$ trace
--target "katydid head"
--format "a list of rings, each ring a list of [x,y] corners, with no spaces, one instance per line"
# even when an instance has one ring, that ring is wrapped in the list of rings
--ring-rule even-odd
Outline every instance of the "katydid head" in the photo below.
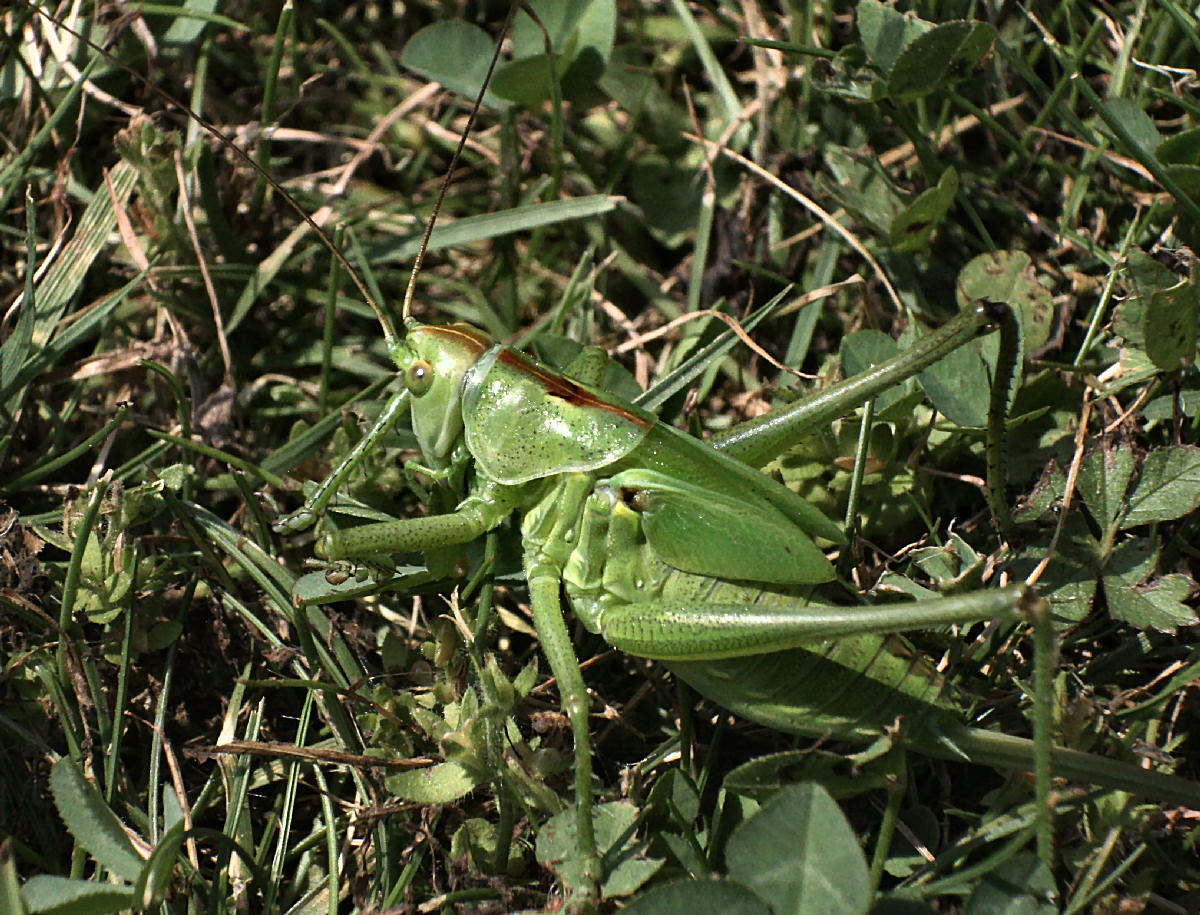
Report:
[[[426,461],[437,468],[444,465],[464,431],[460,399],[463,379],[467,371],[495,343],[489,336],[466,324],[428,325],[409,322],[405,339],[392,348],[392,355],[409,391],[412,428]]]

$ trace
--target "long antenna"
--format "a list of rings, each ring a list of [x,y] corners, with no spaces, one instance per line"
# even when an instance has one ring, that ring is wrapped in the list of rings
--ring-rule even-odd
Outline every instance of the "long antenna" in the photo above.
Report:
[[[169,93],[152,83],[147,76],[117,60],[108,50],[54,17],[35,4],[27,3],[29,7],[109,61],[121,67],[168,108],[190,117],[212,136],[265,179],[280,196],[308,225],[318,236],[341,266],[351,277],[359,293],[375,314],[390,345],[397,337],[394,325],[382,306],[374,297],[359,273],[321,227],[277,180],[252,157],[209,119],[173,98]]]
[[[105,48],[78,31],[53,17],[49,12],[30,2],[25,2],[28,7],[106,59],[120,66],[169,109],[176,111],[192,119],[263,178],[315,233],[350,277],[363,300],[371,308],[382,328],[389,350],[399,337],[389,315],[367,286],[361,275],[327,233],[275,178],[229,136],[205,116],[193,110],[150,81],[147,76],[118,60]],[[406,323],[410,317],[415,287],[433,229],[461,154],[476,119],[502,50],[503,38],[508,34],[517,9],[522,5],[519,0],[511,5],[482,85],[469,114],[468,123],[460,138],[443,181],[414,263],[403,301],[402,318]]]
[[[510,7],[502,28],[501,33],[484,79],[469,115],[467,125],[460,136],[449,166],[441,184],[438,196],[433,210],[427,223],[422,242],[416,255],[402,305],[402,321],[407,323],[411,316],[411,309],[416,285],[435,224],[463,149],[473,127],[502,51],[503,39],[508,33],[520,2],[514,2]]]

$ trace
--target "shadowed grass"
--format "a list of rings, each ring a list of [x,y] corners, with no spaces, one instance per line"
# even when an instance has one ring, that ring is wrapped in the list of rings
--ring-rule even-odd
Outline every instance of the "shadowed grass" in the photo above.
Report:
[[[27,6],[5,12],[0,101],[8,142],[0,152],[0,287],[7,309],[0,363],[0,721],[3,900],[36,874],[83,878],[164,910],[378,911],[439,901],[471,912],[551,906],[561,873],[538,862],[535,840],[570,797],[569,736],[529,627],[517,529],[506,526],[461,555],[409,557],[378,597],[296,609],[291,594],[312,555],[312,535],[274,536],[270,524],[349,450],[381,407],[390,367],[376,319],[334,269],[324,244],[255,172],[164,98],[192,107],[241,145],[331,231],[395,320],[418,239],[469,104],[399,62],[418,29],[462,15],[493,32],[506,10],[466,5],[300,4],[280,21],[241,3],[207,14],[86,4],[69,26],[107,48],[106,58]],[[1013,401],[1006,485],[1021,540],[1002,547],[986,512],[984,423],[971,420],[990,373],[978,357],[877,399],[865,437],[854,415],[767,468],[839,523],[856,492],[855,542],[839,565],[853,586],[875,595],[962,590],[1033,576],[1050,600],[1061,640],[1054,708],[1063,745],[1200,777],[1190,729],[1196,648],[1175,630],[1195,622],[1197,508],[1194,247],[1198,154],[1193,88],[1200,46],[1187,10],[1173,3],[980,9],[957,4],[919,10],[929,25],[972,14],[994,29],[934,72],[935,41],[904,51],[905,22],[866,0],[853,9],[792,3],[789,16],[750,4],[619,4],[610,49],[597,25],[574,45],[596,49],[603,66],[564,73],[561,110],[546,98],[486,106],[453,183],[416,296],[419,320],[465,320],[563,365],[581,342],[624,353],[610,383],[628,396],[669,380],[654,401],[664,420],[710,435],[793,395],[796,381],[744,349],[706,350],[725,325],[700,317],[659,336],[654,330],[700,306],[744,316],[786,289],[778,315],[754,327],[753,340],[785,364],[824,378],[896,337],[953,315],[963,270],[977,256],[1012,251],[1004,281],[1030,300],[1022,384]],[[880,884],[980,913],[1032,850],[1033,789],[1018,777],[916,757],[852,766],[853,745],[803,743],[738,721],[670,684],[661,671],[583,637],[599,800],[628,802],[638,815],[630,861],[663,860],[652,881],[726,871],[728,834],[769,795],[743,771],[718,794],[727,773],[770,752],[803,749],[779,768],[834,792],[860,846],[875,848],[883,805],[902,834],[875,854]],[[1067,912],[1195,904],[1194,817],[1184,809],[1062,785],[1055,887]],[[1029,645],[1022,635],[982,628],[914,635],[979,727],[1028,735]],[[447,510],[403,474],[416,442],[403,420],[350,481],[342,508],[373,519]],[[123,848],[109,859],[93,845],[108,808],[157,856],[136,883]],[[419,801],[395,801],[400,760],[431,775]],[[791,194],[696,140],[696,133],[757,164]],[[532,93],[545,64],[533,61],[509,82]],[[237,739],[276,747],[276,753],[213,752]],[[527,23],[510,41],[518,56],[541,45]],[[477,66],[441,46],[446,78]],[[59,815],[73,803],[97,813],[82,825]],[[65,755],[88,779],[54,769]]]

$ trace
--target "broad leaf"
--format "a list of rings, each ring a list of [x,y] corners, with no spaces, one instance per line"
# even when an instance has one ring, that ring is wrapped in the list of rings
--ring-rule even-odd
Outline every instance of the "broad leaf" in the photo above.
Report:
[[[1194,128],[1180,132],[1162,141],[1155,150],[1156,156],[1161,163],[1173,165],[1200,165],[1200,128]]]
[[[1119,447],[1109,450],[1099,449],[1088,455],[1080,469],[1077,487],[1092,516],[1102,529],[1104,540],[1109,541],[1115,532],[1117,520],[1125,506],[1125,498],[1134,469],[1134,459],[1129,447]]]
[[[1133,151],[1148,155],[1154,152],[1162,141],[1162,137],[1153,121],[1145,112],[1137,101],[1129,98],[1113,98],[1102,101],[1099,107],[1123,128],[1136,145]]]
[[[53,915],[101,915],[131,911],[134,906],[134,893],[132,888],[97,882],[73,879],[52,875],[39,875],[30,879],[21,890],[22,899],[29,912]]]
[[[853,831],[838,806],[824,789],[812,782],[785,789],[732,835],[726,852],[730,876],[750,887],[769,904],[774,915],[809,913],[835,915],[866,912],[871,900],[866,862]]]
[[[682,880],[657,886],[636,899],[622,911],[626,915],[696,915],[703,912],[719,912],[723,915],[772,915],[771,910],[749,889],[735,882],[713,878],[700,880]]]
[[[953,65],[961,65],[964,71],[973,70],[994,38],[994,30],[989,26],[962,21],[945,22],[912,41],[896,59],[888,75],[887,89],[891,96],[898,99],[916,99],[933,91],[941,84]],[[969,59],[960,60],[960,50],[967,45]],[[984,38],[982,42],[975,40],[969,41],[977,29]]]
[[[974,346],[966,345],[961,347],[923,371],[920,376],[921,383],[936,408],[958,426],[978,428],[986,424],[990,398],[990,381],[986,365]]]
[[[474,99],[482,85],[495,49],[493,39],[482,29],[470,23],[454,20],[434,23],[415,33],[408,41],[401,55],[401,65],[428,78],[439,82],[466,98]],[[493,107],[504,107],[508,104],[490,91],[484,94],[484,104]]]
[[[1196,285],[1188,280],[1165,290],[1157,290],[1147,299],[1144,316],[1146,352],[1155,365],[1166,371],[1174,371],[1192,364],[1195,360],[1197,336],[1198,292]]]
[[[1197,622],[1196,612],[1180,602],[1190,591],[1189,579],[1179,574],[1170,574],[1147,583],[1147,579],[1154,573],[1158,560],[1158,549],[1153,543],[1140,539],[1133,539],[1120,544],[1113,552],[1105,569],[1103,581],[1110,614],[1139,628],[1150,628],[1171,633],[1179,626],[1191,625]]]
[[[120,822],[95,787],[70,757],[61,757],[52,768],[50,782],[56,808],[70,832],[81,846],[86,849],[99,864],[116,875],[130,881],[138,880],[144,865],[144,859],[138,854]]]
[[[863,0],[857,6],[857,26],[864,47],[874,62],[886,73],[890,71],[897,57],[915,38],[930,31],[934,25],[914,16],[901,14],[891,7],[874,0]]]
[[[1182,445],[1161,448],[1151,452],[1144,461],[1140,477],[1129,499],[1129,509],[1120,523],[1122,530],[1143,524],[1177,519],[1200,507],[1200,447]]]
[[[1054,312],[1053,299],[1048,290],[1038,282],[1036,273],[1029,255],[1022,251],[1005,250],[989,252],[974,258],[959,272],[957,296],[961,308],[980,300],[1002,302],[1013,308],[1019,318],[1026,352],[1033,352],[1044,346],[1050,336]]]
[[[604,899],[631,895],[662,866],[662,859],[639,856],[629,841],[630,830],[638,816],[637,808],[631,803],[622,801],[596,805],[592,810],[596,844],[601,853],[607,853],[619,841],[624,842],[620,863],[607,874],[602,890]],[[536,853],[538,862],[558,873],[566,886],[579,886],[582,879],[575,808],[554,816],[537,834]]]
[[[484,776],[458,762],[446,762],[427,767],[400,772],[386,777],[385,784],[388,790],[401,799],[420,804],[447,804],[455,801],[472,791],[485,780]]]
[[[1055,902],[1057,892],[1053,875],[1031,854],[1026,852],[1006,861],[985,876],[968,898],[963,909],[964,915],[1055,915],[1059,910]]]
[[[896,216],[889,229],[889,239],[894,251],[902,253],[922,251],[928,248],[933,233],[953,203],[959,187],[958,174],[952,166],[943,172],[937,184],[923,192],[910,204]]]

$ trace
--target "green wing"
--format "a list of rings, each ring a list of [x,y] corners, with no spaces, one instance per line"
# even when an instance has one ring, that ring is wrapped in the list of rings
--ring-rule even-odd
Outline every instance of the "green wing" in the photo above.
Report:
[[[779,514],[810,536],[841,544],[846,542],[841,528],[801,497],[771,477],[663,423],[657,423],[638,448],[611,470],[615,473],[628,469],[646,468],[656,470],[673,478],[696,484],[705,491],[733,496],[740,502],[757,506],[767,514]]]
[[[641,517],[643,530],[651,547],[662,560],[680,570],[712,577],[780,584],[814,584],[835,578],[833,566],[802,529],[768,503],[755,499],[748,501],[653,470],[634,468],[615,474],[610,483]]]

